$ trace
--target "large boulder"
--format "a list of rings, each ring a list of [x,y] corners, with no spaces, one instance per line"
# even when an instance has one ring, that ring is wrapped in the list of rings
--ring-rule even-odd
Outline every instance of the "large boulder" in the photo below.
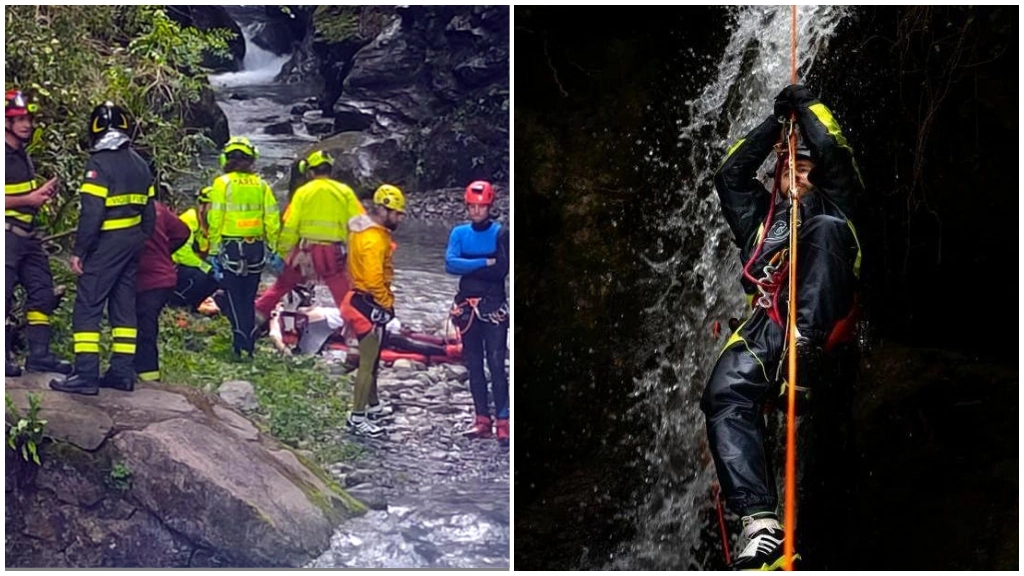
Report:
[[[225,145],[230,136],[230,127],[226,116],[217,103],[213,90],[208,86],[204,86],[200,92],[200,99],[196,102],[191,104],[185,118],[185,127],[200,129],[208,137],[219,146]]]
[[[320,471],[278,442],[260,433],[247,418],[196,389],[150,384],[128,393],[105,389],[96,397],[72,396],[48,390],[48,375],[30,375],[6,381],[7,393],[21,414],[27,413],[30,393],[41,396],[40,418],[47,420],[45,433],[54,440],[41,446],[39,467],[7,448],[5,505],[7,567],[298,567],[327,549],[334,528],[347,517],[366,509]]]
[[[390,169],[401,168],[403,172],[386,171],[377,175],[380,180],[402,182],[421,189],[463,185],[477,177],[501,182],[508,179],[509,69],[508,7],[406,6],[384,10],[377,8],[330,7],[314,13],[314,29],[335,31],[335,38],[318,37],[314,47],[321,60],[320,69],[326,86],[321,107],[335,116],[334,132],[363,131],[400,145],[393,155],[403,157],[403,162],[390,162]]]

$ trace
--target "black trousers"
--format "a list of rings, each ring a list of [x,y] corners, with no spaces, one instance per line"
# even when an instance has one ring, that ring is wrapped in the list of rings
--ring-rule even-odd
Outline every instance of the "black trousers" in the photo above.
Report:
[[[474,318],[466,331],[462,332],[463,355],[470,379],[470,388],[474,401],[475,411],[478,416],[489,416],[488,390],[484,367],[485,358],[490,372],[496,417],[500,419],[509,419],[509,395],[508,380],[504,365],[507,352],[507,336],[509,325],[508,320],[496,324],[483,321],[479,318]]]
[[[238,357],[243,351],[252,356],[254,350],[255,316],[255,299],[265,258],[265,246],[262,241],[248,242],[230,240],[225,242],[220,258],[225,272],[220,286],[224,289],[224,300],[226,305],[220,309],[226,314],[232,326],[234,351]]]
[[[141,380],[153,381],[160,380],[158,341],[159,316],[168,299],[173,292],[172,288],[158,288],[137,293],[136,308],[138,331],[137,350],[134,359],[134,367]]]
[[[778,502],[770,453],[765,446],[765,420],[763,414],[765,402],[779,393],[778,370],[785,352],[785,327],[772,322],[763,308],[755,308],[754,313],[730,337],[713,370],[703,394],[701,407],[705,415],[711,451],[721,487],[731,509],[742,516],[764,511],[775,511]],[[849,314],[854,302],[855,281],[854,266],[856,251],[851,232],[845,221],[829,216],[816,216],[801,225],[798,261],[798,295],[797,326],[800,333],[822,345],[837,322]],[[802,386],[815,383],[801,380],[797,383]]]
[[[179,307],[194,310],[218,289],[218,285],[212,276],[195,267],[179,265],[177,269],[177,284],[170,295],[167,304],[173,307]]]
[[[99,349],[101,320],[106,307],[112,331],[112,338],[109,374],[119,378],[134,378],[133,358],[136,352],[137,331],[136,316],[136,278],[138,257],[145,239],[140,228],[101,232],[97,245],[93,251],[85,256],[82,264],[84,272],[78,279],[73,318],[75,361],[75,372],[89,378],[99,378],[100,366]]]
[[[45,355],[49,354],[50,328],[50,319],[54,306],[54,285],[48,257],[39,239],[32,237],[25,237],[8,230],[5,234],[5,315],[10,314],[13,295],[16,285],[20,284],[24,287],[26,295],[25,311],[27,324],[26,337],[30,345],[30,355]],[[6,338],[6,353],[10,352],[10,338]]]

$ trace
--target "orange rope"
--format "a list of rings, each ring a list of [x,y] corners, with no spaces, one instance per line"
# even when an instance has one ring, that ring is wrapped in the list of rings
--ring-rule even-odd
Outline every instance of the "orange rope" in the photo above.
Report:
[[[792,111],[789,138],[789,187],[791,202],[790,213],[789,282],[788,369],[787,447],[786,460],[784,533],[784,548],[783,569],[789,571],[793,570],[793,558],[795,546],[796,468],[796,391],[797,379],[796,356],[797,264],[797,231],[799,211],[799,199],[795,193],[795,171],[796,135],[795,126],[796,114]],[[793,5],[791,11],[791,84],[797,84],[796,52],[797,48],[797,6]]]

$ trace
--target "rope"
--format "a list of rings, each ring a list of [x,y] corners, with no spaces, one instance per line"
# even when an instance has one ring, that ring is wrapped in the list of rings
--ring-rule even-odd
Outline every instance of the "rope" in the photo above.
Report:
[[[719,525],[726,565],[729,566],[732,564],[727,534],[727,530],[724,515],[724,511],[720,495],[720,487],[716,482],[713,486],[714,497],[716,501],[716,505]]]
[[[789,134],[789,189],[791,201],[790,212],[789,283],[788,360],[788,374],[787,431],[784,530],[784,544],[783,569],[789,571],[793,570],[793,558],[795,547],[796,470],[796,397],[797,379],[796,356],[797,260],[797,231],[799,211],[799,199],[796,193],[795,180],[795,155],[796,151],[795,112],[792,112]],[[797,5],[791,7],[791,84],[797,84],[796,52],[797,48]]]

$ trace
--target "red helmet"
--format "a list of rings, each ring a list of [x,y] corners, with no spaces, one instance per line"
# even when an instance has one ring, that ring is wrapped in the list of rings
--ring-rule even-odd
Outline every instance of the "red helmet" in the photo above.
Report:
[[[12,117],[23,116],[29,114],[35,114],[38,110],[38,105],[29,101],[27,97],[19,90],[8,90],[5,94],[5,117]]]
[[[478,204],[489,205],[494,202],[495,194],[494,190],[491,184],[486,181],[479,180],[471,183],[466,187],[464,199],[467,204]]]

